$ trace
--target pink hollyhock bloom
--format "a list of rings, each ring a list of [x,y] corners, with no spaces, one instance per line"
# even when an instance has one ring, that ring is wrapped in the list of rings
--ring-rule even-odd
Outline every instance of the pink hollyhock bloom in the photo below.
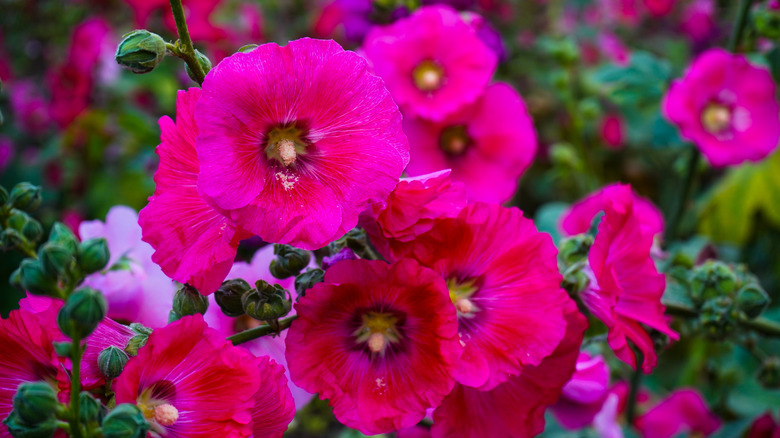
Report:
[[[0,135],[0,175],[9,166],[13,160],[15,154],[14,147],[13,143],[11,139]]]
[[[695,143],[713,166],[720,167],[739,164],[747,160],[759,161],[775,150],[780,140],[780,107],[775,97],[776,86],[768,70],[751,64],[743,55],[732,54],[722,49],[710,49],[698,57],[689,68],[683,78],[674,81],[667,93],[662,104],[663,111],[667,118],[679,127],[682,136]]]
[[[195,108],[202,91],[196,87],[185,92],[179,91],[177,98],[177,119],[175,124],[169,117],[162,117],[159,122],[161,130],[161,142],[156,151],[160,158],[159,165],[155,175],[156,189],[147,206],[141,210],[138,220],[143,232],[143,240],[155,248],[152,258],[170,278],[183,283],[189,283],[203,294],[213,293],[219,287],[232,266],[240,240],[251,237],[251,234],[239,228],[209,205],[200,195],[196,187],[200,166],[195,144],[198,131],[194,118]]]
[[[484,390],[489,390],[510,377],[520,374],[525,366],[536,366],[554,351],[564,335],[565,327],[563,308],[569,296],[560,286],[562,280],[557,267],[557,250],[548,234],[538,232],[530,219],[524,218],[520,210],[491,204],[478,203],[465,207],[457,218],[438,220],[432,230],[409,243],[391,242],[394,257],[412,257],[437,272],[446,280],[451,300],[457,310],[460,340],[465,349],[455,376],[459,383]]]
[[[604,401],[600,411],[593,417],[593,427],[601,438],[624,438],[621,426],[618,421],[618,417],[620,412],[620,399],[618,394],[613,393],[609,393]]]
[[[721,422],[708,408],[705,401],[695,389],[681,389],[675,391],[664,400],[636,420],[636,427],[644,438],[670,438],[684,434],[688,434],[705,437],[710,435],[720,428]]]
[[[24,80],[20,80],[8,84],[8,92],[10,100],[11,112],[15,122],[19,128],[29,134],[38,135],[44,132],[50,125],[51,121],[48,109],[48,104],[42,94],[40,86],[32,81]]]
[[[431,437],[436,438],[452,437],[473,438],[495,437],[522,438],[535,436],[543,431],[545,422],[544,417],[545,409],[558,399],[561,389],[572,376],[587,322],[586,318],[578,312],[576,304],[567,298],[564,308],[565,321],[561,323],[565,328],[566,335],[562,338],[552,354],[548,356],[537,365],[525,365],[518,376],[512,376],[505,382],[488,391],[482,391],[459,384],[434,412],[434,421]]]
[[[601,52],[612,62],[618,65],[627,66],[630,60],[630,51],[615,34],[607,31],[603,31],[598,35],[597,42]]]
[[[601,356],[592,357],[587,353],[581,352],[577,360],[575,373],[563,388],[560,398],[550,409],[561,425],[570,430],[576,430],[589,425],[602,408],[603,403],[608,395],[609,375],[609,368]]]
[[[456,217],[467,204],[465,191],[462,183],[450,181],[450,169],[440,171],[411,178],[403,178],[385,201],[372,204],[361,216],[360,225],[366,230],[372,242],[382,254],[386,254],[389,250],[386,243],[390,239],[407,242],[428,231],[432,228],[436,219]]]
[[[644,6],[654,17],[661,17],[666,15],[670,13],[674,7],[676,0],[643,0]]]
[[[148,24],[148,21],[153,12],[162,8],[169,7],[169,0],[124,0],[133,10],[136,28],[146,28]]]
[[[132,208],[124,206],[114,206],[109,210],[104,223],[98,220],[81,222],[78,232],[82,240],[102,237],[106,239],[110,254],[108,270],[95,273],[86,278],[84,284],[102,292],[106,298],[109,306],[107,317],[125,322],[138,322],[153,328],[161,327],[167,324],[168,314],[171,308],[176,287],[152,260],[153,248],[141,240],[142,230],[138,223],[139,217]]]
[[[130,359],[116,382],[115,392],[117,403],[135,403],[146,413],[154,432],[167,437],[251,437],[254,430],[260,432],[255,437],[280,437],[294,415],[292,398],[284,383],[283,370],[267,358],[256,358],[243,349],[235,347],[215,330],[208,327],[201,315],[187,316],[153,332],[145,346],[138,350],[138,355]],[[256,418],[263,424],[252,424]]]
[[[619,115],[611,114],[604,117],[601,124],[601,136],[606,146],[612,149],[621,149],[624,145],[625,129],[623,120]]]
[[[455,310],[449,300],[445,283],[436,273],[421,266],[412,260],[403,260],[391,265],[381,261],[349,260],[337,263],[326,272],[324,282],[316,284],[295,306],[299,317],[292,325],[287,336],[287,358],[293,381],[306,390],[319,393],[321,399],[328,399],[339,421],[366,434],[377,434],[413,426],[425,416],[427,408],[437,406],[454,386],[453,374],[462,350],[458,340]]]
[[[561,215],[561,228],[564,233],[571,236],[588,232],[595,217],[599,212],[604,211],[606,205],[609,201],[610,188],[621,185],[618,183],[614,183],[597,190],[571,205],[571,207]],[[665,223],[661,211],[650,200],[636,195],[632,190],[633,206],[636,212],[636,216],[640,222],[641,226],[653,235],[663,232]]]
[[[780,438],[780,423],[776,422],[771,412],[766,412],[765,414],[755,419],[748,432],[745,438]]]
[[[693,0],[685,6],[682,12],[680,25],[680,29],[686,34],[695,42],[703,42],[710,38],[716,29],[715,14],[715,5],[713,0]]]
[[[657,271],[650,252],[653,241],[653,233],[641,223],[640,209],[634,207],[634,196],[629,185],[614,185],[603,189],[604,215],[598,228],[598,232],[589,253],[590,286],[579,295],[586,307],[609,328],[608,343],[619,359],[636,368],[636,357],[627,340],[631,340],[644,354],[642,369],[647,374],[656,366],[657,358],[652,340],[641,324],[646,325],[668,335],[672,339],[678,339],[678,335],[670,329],[664,316],[665,307],[660,303],[665,287],[665,276]]]
[[[383,27],[377,26],[367,35],[363,46],[366,55],[371,61],[377,74],[382,77],[396,102],[408,114],[439,122],[465,105],[473,102],[480,96],[492,77],[497,63],[497,55],[479,37],[473,27],[454,10],[445,6],[428,6],[420,8],[409,17]]]
[[[454,181],[463,181],[470,200],[497,203],[508,201],[514,193],[518,179],[533,161],[537,150],[537,136],[530,116],[521,97],[510,85],[502,83],[495,83],[488,87],[476,103],[466,107],[440,122],[432,122],[412,117],[404,119],[404,130],[409,137],[412,158],[406,171],[414,176],[449,168],[453,170],[451,176]]]
[[[392,191],[408,161],[408,143],[401,129],[401,115],[380,79],[367,71],[366,62],[353,52],[345,51],[335,42],[304,38],[280,47],[269,42],[248,53],[237,53],[225,59],[207,74],[195,115],[199,132],[197,150],[201,166],[198,178],[198,189],[215,207],[238,225],[269,242],[290,244],[305,249],[318,249],[346,233],[357,224],[359,213],[367,206],[384,198]]]

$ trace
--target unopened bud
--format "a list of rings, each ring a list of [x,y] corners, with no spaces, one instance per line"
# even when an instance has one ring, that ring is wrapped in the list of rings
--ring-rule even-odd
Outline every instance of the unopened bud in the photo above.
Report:
[[[25,248],[28,244],[27,240],[21,232],[15,229],[11,228],[7,228],[0,233],[0,244],[4,249]]]
[[[0,206],[4,205],[8,202],[9,198],[9,194],[7,190],[2,186],[0,186]]]
[[[275,277],[279,279],[285,279],[296,275],[309,264],[311,257],[310,252],[288,245],[274,244],[274,254],[278,257],[270,262],[270,273]]]
[[[24,236],[28,241],[33,242],[38,242],[42,237],[43,233],[43,229],[41,225],[37,220],[32,219],[23,226],[21,231]]]
[[[762,8],[753,12],[753,17],[756,31],[761,36],[771,39],[780,39],[780,12],[767,8]]]
[[[78,254],[78,262],[81,269],[85,274],[90,274],[101,270],[105,268],[110,258],[107,242],[105,238],[96,238],[86,240],[79,245]]]
[[[75,235],[67,226],[60,222],[56,222],[52,228],[49,237],[49,241],[61,244],[67,248],[71,253],[76,254],[79,242]]]
[[[707,300],[701,308],[699,319],[706,336],[714,340],[723,340],[735,330],[735,322],[732,317],[733,303],[730,297],[724,297]]]
[[[10,210],[10,214],[7,220],[7,224],[9,228],[12,228],[18,231],[22,231],[24,225],[32,219],[27,213],[18,209],[14,208]]]
[[[723,262],[710,260],[694,269],[690,283],[691,287],[691,298],[698,304],[711,299],[732,294],[735,290],[736,286],[736,277],[732,269]]]
[[[57,243],[47,242],[39,249],[39,257],[40,263],[46,273],[53,277],[59,276],[72,269],[74,265],[74,260],[73,253],[69,251],[66,247]]]
[[[220,288],[214,294],[215,300],[224,314],[231,317],[237,317],[243,315],[244,311],[242,303],[242,298],[243,294],[251,289],[249,283],[242,279],[233,279],[223,282]]]
[[[85,287],[74,292],[65,302],[58,315],[58,325],[63,333],[70,338],[77,338],[82,339],[91,334],[100,322],[105,318],[107,310],[107,303],[104,296],[98,291],[91,288]]]
[[[274,320],[284,316],[291,310],[292,306],[290,293],[281,286],[276,284],[272,285],[263,280],[259,280],[256,284],[256,288],[245,293],[242,297],[242,303],[245,313],[252,318],[259,320]]]
[[[65,341],[63,342],[53,342],[53,346],[56,354],[61,357],[69,357],[72,351],[72,342]]]
[[[33,425],[44,421],[49,418],[54,416],[56,409],[59,404],[56,393],[48,383],[40,381],[41,382],[26,382],[19,385],[13,399],[13,409],[24,422]]]
[[[770,302],[770,298],[766,292],[756,283],[749,283],[742,287],[737,294],[736,303],[737,308],[749,318],[756,318],[766,309]]]
[[[101,351],[98,356],[98,367],[102,375],[109,379],[114,379],[120,375],[129,358],[125,352],[119,348],[112,345]]]
[[[757,378],[760,384],[767,389],[775,389],[780,388],[780,357],[772,356],[765,359],[758,371]]]
[[[554,143],[550,149],[550,159],[555,165],[573,169],[579,169],[583,167],[582,162],[574,150],[573,146],[567,143]]]
[[[237,52],[244,53],[248,53],[259,47],[257,44],[248,44],[241,47],[237,50]]]
[[[202,53],[196,49],[195,51],[195,55],[203,71],[204,75],[208,73],[212,69],[212,64],[210,60]],[[189,77],[194,81],[198,82],[198,80],[190,69],[189,65],[185,64],[185,70]]]
[[[58,428],[57,422],[56,418],[52,416],[41,422],[33,424],[29,424],[20,418],[16,411],[12,411],[10,415],[3,420],[3,424],[7,427],[9,435],[15,438],[49,438],[53,437]]]
[[[587,260],[588,253],[593,243],[594,239],[593,237],[587,234],[581,234],[563,240],[560,245],[559,258],[563,263],[569,266],[581,261]]]
[[[56,296],[59,294],[59,290],[56,278],[46,273],[38,261],[31,259],[24,259],[20,266],[21,283],[24,289],[35,295]]]
[[[205,314],[208,308],[209,302],[207,297],[200,294],[198,290],[190,285],[186,284],[177,290],[173,302],[173,308],[169,316],[169,322],[175,321],[185,316],[197,314]]]
[[[80,418],[82,423],[85,424],[92,422],[98,422],[102,416],[104,408],[100,402],[87,392],[80,392]]]
[[[27,182],[22,182],[13,187],[10,194],[10,200],[14,208],[27,211],[35,210],[40,205],[42,200],[41,189],[40,187],[31,184]]]
[[[116,406],[104,419],[102,425],[103,438],[145,438],[150,426],[140,409],[135,404],[127,403]]]
[[[134,323],[130,324],[131,330],[136,334],[128,342],[128,343],[124,350],[129,356],[133,356],[137,355],[138,350],[145,345],[148,340],[149,335],[151,334],[153,330],[138,323]]]
[[[18,290],[24,292],[25,289],[22,283],[21,268],[17,268],[17,269],[13,271],[9,278],[9,284]]]
[[[137,74],[149,73],[161,63],[166,54],[166,45],[164,40],[158,35],[146,30],[135,30],[125,34],[117,49],[115,56],[115,60],[123,67]]]

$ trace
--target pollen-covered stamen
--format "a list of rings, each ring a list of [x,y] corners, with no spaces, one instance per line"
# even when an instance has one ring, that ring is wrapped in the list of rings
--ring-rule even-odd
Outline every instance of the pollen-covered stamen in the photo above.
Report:
[[[370,335],[368,341],[368,346],[371,351],[375,353],[379,353],[383,351],[387,343],[387,337],[382,333],[375,332]]]
[[[430,60],[425,60],[418,64],[414,69],[412,73],[414,83],[417,88],[422,91],[430,92],[440,89],[444,82],[444,72],[440,65],[434,61]]]
[[[291,165],[295,160],[297,156],[294,142],[288,139],[283,139],[276,143],[276,147],[283,164],[287,166]]]
[[[265,151],[266,157],[270,160],[275,160],[285,167],[291,167],[298,161],[300,157],[307,154],[308,141],[305,138],[304,132],[293,124],[277,127],[271,130],[267,134]]]
[[[179,417],[179,413],[177,409],[171,404],[165,403],[154,407],[154,420],[159,424],[163,426],[170,426],[176,423]]]
[[[474,302],[472,296],[478,291],[478,287],[474,285],[476,280],[472,280],[461,282],[458,279],[452,278],[447,281],[451,301],[456,307],[459,316],[471,317],[480,310]]]
[[[701,116],[702,124],[707,131],[713,134],[721,133],[729,129],[732,123],[732,111],[727,107],[721,104],[715,103],[710,103],[705,108]]]
[[[454,303],[456,308],[460,313],[465,314],[470,314],[475,311],[475,307],[473,303],[467,298],[460,298]]]
[[[472,142],[472,141],[468,134],[465,126],[461,125],[455,125],[453,126],[448,126],[442,130],[439,141],[441,149],[450,156],[458,156],[463,154]]]
[[[360,344],[365,343],[372,353],[383,354],[391,343],[400,342],[401,336],[397,327],[398,319],[395,315],[386,313],[374,312],[368,312],[362,315],[362,325],[352,334],[356,337],[356,343]]]

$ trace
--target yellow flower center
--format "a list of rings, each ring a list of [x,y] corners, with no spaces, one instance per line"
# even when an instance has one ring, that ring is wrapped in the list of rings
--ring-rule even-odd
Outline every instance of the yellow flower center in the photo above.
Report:
[[[456,279],[450,278],[447,282],[450,297],[458,312],[458,316],[472,317],[477,312],[480,310],[471,297],[476,293],[478,289],[475,285],[475,280],[469,280],[464,282],[460,282]]]
[[[444,72],[440,65],[434,61],[430,60],[426,60],[419,63],[413,70],[412,75],[415,86],[420,90],[426,92],[432,92],[438,90],[444,84]]]
[[[710,103],[705,107],[701,117],[703,126],[709,133],[716,134],[721,133],[729,128],[732,122],[732,113],[730,109],[723,105],[715,103]]]
[[[456,125],[447,127],[441,132],[439,141],[441,149],[447,154],[451,156],[458,156],[463,154],[471,143],[472,141],[467,132],[465,126],[461,125]]]
[[[303,131],[293,124],[285,126],[274,128],[267,134],[267,143],[265,149],[266,156],[269,160],[272,159],[276,160],[284,166],[289,167],[296,163],[297,157],[307,154],[307,146],[303,136]]]
[[[353,334],[356,338],[356,343],[361,344],[365,342],[372,353],[383,355],[389,344],[401,341],[401,336],[397,328],[398,318],[393,314],[377,312],[368,312],[362,315],[362,324]]]

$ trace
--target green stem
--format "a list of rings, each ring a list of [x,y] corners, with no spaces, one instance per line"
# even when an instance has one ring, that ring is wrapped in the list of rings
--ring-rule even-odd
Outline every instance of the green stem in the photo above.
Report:
[[[738,14],[733,26],[728,45],[728,50],[732,52],[737,52],[740,43],[744,34],[749,14],[750,7],[754,0],[742,0],[738,10]]]
[[[70,434],[72,438],[80,438],[83,436],[80,421],[80,395],[81,391],[80,368],[80,364],[83,352],[80,336],[72,339],[71,363],[72,362],[70,397],[70,416],[69,420],[70,426]]]
[[[187,64],[193,73],[198,84],[201,85],[205,77],[205,73],[200,63],[197,58],[193,44],[188,30],[181,0],[170,0],[170,3],[178,33],[180,44],[180,56]]]
[[[261,337],[279,332],[288,328],[297,317],[298,316],[291,316],[286,318],[285,318],[278,321],[278,329],[276,329],[271,325],[267,324],[240,332],[228,337],[227,340],[231,341],[235,346]]]
[[[683,214],[685,205],[689,197],[701,156],[701,154],[697,147],[693,146],[690,151],[690,155],[687,164],[682,187],[678,192],[678,197],[668,223],[666,231],[665,242],[670,243],[679,237],[679,229]]]
[[[764,335],[771,337],[780,338],[780,323],[763,317],[759,317],[752,319],[738,319],[737,323],[743,327]],[[697,310],[690,307],[675,304],[665,303],[666,313],[670,315],[685,318],[695,318],[699,316]]]
[[[636,368],[633,372],[630,383],[630,388],[627,401],[626,416],[629,427],[633,427],[634,421],[636,417],[636,408],[642,374],[641,365],[643,362],[643,354],[639,351],[635,350],[637,364]]]

